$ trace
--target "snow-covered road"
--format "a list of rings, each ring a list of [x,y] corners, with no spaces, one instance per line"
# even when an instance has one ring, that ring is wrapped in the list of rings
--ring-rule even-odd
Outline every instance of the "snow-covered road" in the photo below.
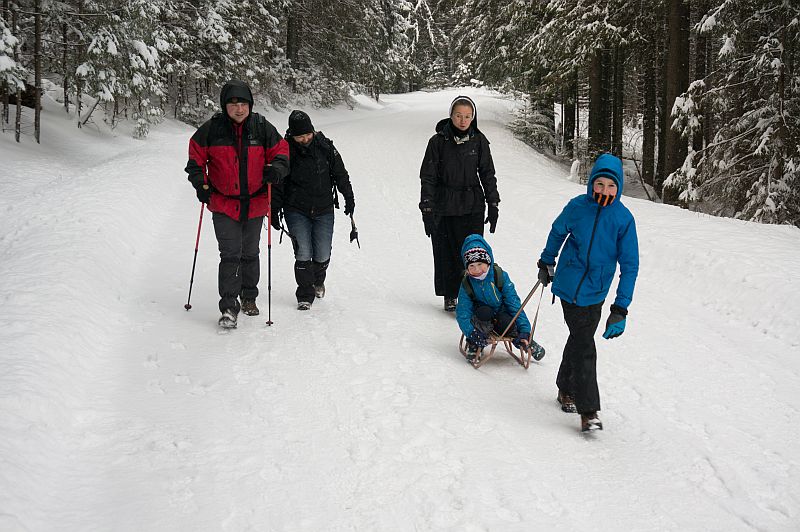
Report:
[[[339,210],[326,297],[305,314],[295,311],[291,245],[272,237],[272,327],[265,327],[267,296],[266,238],[262,239],[261,317],[241,317],[237,331],[217,331],[216,248],[210,216],[205,215],[190,312],[184,311],[200,207],[183,173],[190,127],[166,121],[144,143],[67,123],[54,103],[47,111],[42,145],[14,143],[11,134],[0,135],[3,178],[0,182],[0,297],[5,304],[5,324],[0,334],[0,530],[365,530],[638,530],[796,530],[800,519],[800,475],[795,428],[800,400],[800,230],[714,218],[626,197],[637,220],[642,267],[624,336],[609,342],[598,337],[603,433],[581,436],[577,417],[558,410],[554,380],[567,332],[558,306],[544,298],[536,336],[549,354],[527,371],[500,355],[475,372],[458,353],[458,327],[433,294],[431,251],[419,215],[419,166],[427,141],[456,91],[385,96],[379,104],[361,99],[355,109],[308,110],[316,127],[334,140],[352,177],[361,247],[348,243],[349,223]],[[531,151],[505,129],[513,103],[492,92],[465,89],[477,100],[479,124],[490,140],[502,199],[497,234],[486,236],[523,297],[536,279],[535,265],[551,223],[568,199],[586,188],[569,181],[567,169]],[[283,131],[288,111],[267,115]]]

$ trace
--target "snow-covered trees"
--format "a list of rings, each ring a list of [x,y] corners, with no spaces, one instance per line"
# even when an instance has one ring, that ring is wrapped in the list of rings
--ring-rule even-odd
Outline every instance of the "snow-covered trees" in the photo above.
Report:
[[[727,0],[708,12],[697,25],[697,31],[708,35],[716,44],[716,68],[703,79],[696,80],[676,102],[673,112],[676,124],[688,138],[710,121],[715,132],[709,142],[690,151],[681,168],[669,178],[668,183],[679,191],[681,202],[709,201],[724,213],[749,220],[800,225],[800,73],[796,65],[800,52],[800,7],[796,3],[780,1],[764,2]]]

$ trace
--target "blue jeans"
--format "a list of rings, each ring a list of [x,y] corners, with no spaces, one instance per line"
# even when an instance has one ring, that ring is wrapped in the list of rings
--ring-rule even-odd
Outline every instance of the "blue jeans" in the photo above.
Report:
[[[309,216],[296,211],[286,210],[284,214],[288,229],[293,238],[295,260],[300,262],[311,261],[322,263],[330,260],[334,222],[334,212],[313,216]]]
[[[319,215],[309,216],[296,211],[287,210],[284,214],[289,233],[291,234],[295,257],[294,271],[297,284],[296,295],[298,302],[313,303],[315,296],[315,286],[323,285],[326,277],[326,271],[330,260],[334,222],[334,212]]]

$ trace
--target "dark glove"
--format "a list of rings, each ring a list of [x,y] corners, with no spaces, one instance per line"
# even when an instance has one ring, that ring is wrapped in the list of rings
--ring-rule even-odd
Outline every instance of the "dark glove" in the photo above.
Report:
[[[541,259],[537,262],[537,266],[539,269],[538,278],[544,287],[548,286],[551,281],[553,280],[555,265],[551,265],[543,263]]]
[[[517,348],[520,349],[527,346],[529,342],[530,333],[519,333],[516,338],[512,340],[512,344]]]
[[[423,214],[423,220],[424,228],[426,236],[431,237],[435,230],[435,220],[433,214]]]
[[[611,313],[607,321],[605,331],[603,334],[603,338],[608,339],[616,338],[624,333],[627,313],[627,309],[625,309],[616,305],[611,305]]]
[[[490,203],[488,206],[488,212],[487,217],[484,223],[489,223],[489,232],[494,233],[496,228],[499,212],[498,205],[494,203]]]
[[[280,208],[278,209],[272,209],[270,215],[271,222],[271,226],[278,231],[282,230],[281,220],[282,212]]]
[[[273,184],[280,184],[281,180],[281,177],[278,171],[271,164],[267,164],[263,169],[262,176],[262,182],[264,185]]]
[[[425,199],[425,201],[420,202],[419,207],[422,213],[423,222],[426,236],[430,237],[435,230],[435,221],[432,207],[429,201]]]
[[[355,206],[354,197],[348,197],[350,198],[345,198],[345,205],[344,214],[347,215],[353,215]]]
[[[475,327],[471,333],[468,336],[466,341],[478,347],[482,348],[486,346],[488,342],[488,336],[484,333],[476,328]]]
[[[205,185],[196,188],[196,195],[198,200],[202,203],[208,204],[210,200],[211,192],[210,188]]]

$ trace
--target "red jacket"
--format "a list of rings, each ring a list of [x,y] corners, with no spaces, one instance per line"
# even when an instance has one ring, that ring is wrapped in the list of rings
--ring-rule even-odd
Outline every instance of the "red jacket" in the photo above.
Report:
[[[218,113],[199,127],[189,141],[189,160],[185,169],[189,175],[188,179],[196,188],[203,184],[209,184],[211,192],[208,210],[223,213],[236,220],[243,220],[266,215],[268,211],[267,188],[263,183],[263,172],[265,165],[271,164],[281,181],[289,172],[289,146],[272,124],[259,114],[251,112],[245,121],[239,126],[224,113]]]

